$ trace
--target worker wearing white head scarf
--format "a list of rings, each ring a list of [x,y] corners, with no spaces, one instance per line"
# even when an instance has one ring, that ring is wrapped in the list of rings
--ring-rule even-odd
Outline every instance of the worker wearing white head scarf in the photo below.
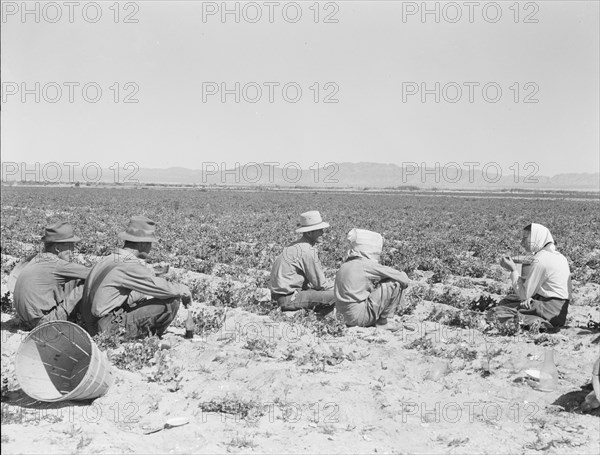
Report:
[[[383,239],[379,233],[361,229],[353,229],[347,234],[351,245],[347,260],[342,265],[336,275],[334,291],[336,302],[336,311],[343,316],[346,325],[363,327],[376,325],[391,329],[395,328],[386,319],[393,315],[402,295],[402,290],[408,286],[409,281],[407,275],[390,267],[383,266],[378,262],[382,251]]]
[[[347,238],[351,245],[352,249],[349,251],[348,256],[352,256],[356,255],[377,261],[378,262],[382,251],[383,243],[383,237],[378,233],[372,231],[354,228],[348,233]]]
[[[535,223],[531,223],[530,228],[531,235],[528,236],[529,240],[527,248],[529,252],[534,253],[534,254],[545,248],[549,251],[556,251],[553,238],[549,230],[545,226]]]
[[[531,322],[536,317],[548,322],[555,326],[561,326],[565,324],[571,290],[570,271],[567,259],[556,250],[554,240],[549,230],[545,226],[533,223],[524,229],[521,245],[531,254],[528,259],[529,266],[524,264],[523,270],[528,269],[525,277],[520,274],[514,261],[508,257],[503,257],[500,262],[501,266],[511,272],[511,280],[514,292],[519,300],[519,313],[530,315]],[[502,301],[499,306],[504,306],[509,303]]]
[[[524,245],[529,252],[533,254],[529,272],[527,278],[522,278],[517,269],[511,270],[511,280],[516,294],[523,300],[534,297],[536,295],[546,298],[569,299],[570,290],[569,286],[570,271],[567,259],[556,250],[553,237],[548,229],[542,225],[534,223],[524,229]]]

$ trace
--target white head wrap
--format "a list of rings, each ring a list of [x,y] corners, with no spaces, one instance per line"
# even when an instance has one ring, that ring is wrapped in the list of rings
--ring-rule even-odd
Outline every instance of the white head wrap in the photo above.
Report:
[[[369,258],[370,259],[379,260],[379,256],[381,255],[383,244],[383,239],[381,234],[367,230],[354,228],[349,232],[347,237],[353,249],[349,253],[350,255],[354,254]]]
[[[554,241],[552,236],[549,230],[544,226],[540,224],[532,223],[531,226],[531,231],[530,252],[535,254],[541,250],[549,243],[552,244],[548,247],[551,251],[555,251]]]

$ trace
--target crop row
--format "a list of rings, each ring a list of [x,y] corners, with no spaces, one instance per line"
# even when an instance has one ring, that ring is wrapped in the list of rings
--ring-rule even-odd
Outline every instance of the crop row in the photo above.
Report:
[[[521,228],[532,222],[544,224],[551,230],[559,249],[569,260],[574,279],[585,282],[600,282],[600,240],[597,233],[599,219],[598,202],[594,201],[436,196],[412,194],[328,193],[313,192],[299,193],[264,191],[247,192],[220,190],[211,191],[163,189],[29,188],[4,187],[2,191],[2,215],[1,246],[3,255],[24,256],[35,251],[44,226],[59,219],[71,222],[82,239],[77,248],[84,255],[104,255],[119,243],[116,236],[123,229],[131,215],[143,214],[157,221],[159,241],[152,253],[152,261],[162,261],[197,272],[212,273],[222,264],[231,272],[245,273],[249,270],[269,270],[272,262],[283,246],[297,236],[294,231],[299,213],[316,208],[331,225],[319,255],[329,275],[339,267],[347,251],[346,233],[354,226],[381,232],[385,240],[383,263],[406,271],[427,270],[434,272],[433,281],[440,281],[449,275],[500,278],[496,264],[501,253],[518,254]]]

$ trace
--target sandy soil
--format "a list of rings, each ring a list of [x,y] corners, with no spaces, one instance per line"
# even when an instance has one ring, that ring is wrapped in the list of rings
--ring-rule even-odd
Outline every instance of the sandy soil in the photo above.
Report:
[[[225,453],[532,453],[536,452],[594,454],[600,451],[600,410],[584,415],[578,407],[590,390],[591,368],[599,353],[600,332],[577,327],[586,323],[589,315],[599,321],[599,285],[578,286],[578,305],[571,308],[568,328],[551,335],[485,336],[477,329],[459,329],[424,320],[436,303],[424,300],[413,314],[403,317],[406,326],[415,330],[392,333],[368,329],[350,329],[343,337],[320,337],[287,314],[277,321],[239,309],[228,309],[224,326],[216,333],[187,340],[183,338],[186,310],[179,311],[178,320],[163,338],[172,346],[165,354],[172,368],[181,368],[179,378],[157,383],[148,380],[158,366],[154,364],[134,372],[113,368],[115,382],[106,395],[91,402],[72,402],[53,404],[36,402],[22,392],[14,375],[14,356],[19,343],[28,334],[18,329],[12,316],[2,314],[2,377],[8,393],[2,400],[2,449],[4,453]],[[527,383],[525,370],[541,365],[545,348],[553,348],[560,376],[558,391],[538,392]],[[190,423],[178,427],[162,429],[168,418],[187,417]],[[422,335],[431,341],[429,350],[411,348]],[[204,304],[196,303],[193,311],[200,311]],[[213,409],[228,410],[228,413],[207,411]],[[481,294],[476,282],[472,291]]]

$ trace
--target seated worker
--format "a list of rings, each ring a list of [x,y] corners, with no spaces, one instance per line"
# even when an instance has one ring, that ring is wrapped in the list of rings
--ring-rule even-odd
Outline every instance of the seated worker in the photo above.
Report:
[[[301,309],[313,309],[321,314],[330,313],[334,308],[333,283],[325,278],[318,256],[316,245],[321,243],[324,229],[329,227],[328,223],[322,221],[319,211],[309,211],[300,215],[300,226],[295,232],[303,234],[300,238],[285,247],[280,255],[275,261],[272,267],[270,279],[271,296],[273,301],[278,304],[283,311],[293,311]]]
[[[549,230],[540,224],[532,223],[523,229],[521,244],[525,250],[531,254],[523,264],[523,276],[520,275],[514,260],[507,256],[503,256],[500,261],[500,265],[506,270],[511,272],[510,277],[515,295],[508,296],[500,302],[498,306],[490,310],[490,315],[495,316],[502,322],[518,316],[522,324],[527,326],[537,323],[543,328],[559,327],[565,325],[567,315],[571,290],[570,269],[566,258],[556,250],[553,238]]]
[[[584,412],[588,412],[592,410],[600,407],[600,358],[594,363],[592,370],[592,382],[593,390],[586,396],[585,401],[581,405],[581,410]]]
[[[401,299],[402,292],[409,284],[408,276],[404,273],[383,265],[379,264],[383,243],[383,239],[381,235],[375,232],[359,229],[353,229],[347,234],[352,248],[348,253],[348,257],[336,274],[335,283],[336,312],[342,315],[347,326],[371,327],[375,325],[380,328],[392,331],[400,330],[400,326],[387,320],[394,315],[395,310]]]
[[[43,323],[58,320],[67,320],[81,299],[84,281],[90,272],[90,268],[70,262],[74,244],[81,239],[74,235],[72,226],[65,222],[59,222],[45,228],[45,233],[42,239],[44,243],[44,251],[34,256],[23,266],[16,279],[14,291],[14,303],[16,311],[19,317],[30,330]]]
[[[117,236],[124,241],[123,247],[101,260],[92,268],[84,289],[82,305],[82,314],[86,329],[92,336],[100,332],[110,331],[123,327],[126,338],[139,338],[153,334],[161,336],[175,317],[179,308],[179,298],[186,307],[191,301],[191,293],[187,286],[168,282],[164,278],[156,277],[153,270],[144,265],[143,259],[147,258],[153,243],[157,241],[155,235],[155,222],[143,216],[133,216],[126,230]]]

